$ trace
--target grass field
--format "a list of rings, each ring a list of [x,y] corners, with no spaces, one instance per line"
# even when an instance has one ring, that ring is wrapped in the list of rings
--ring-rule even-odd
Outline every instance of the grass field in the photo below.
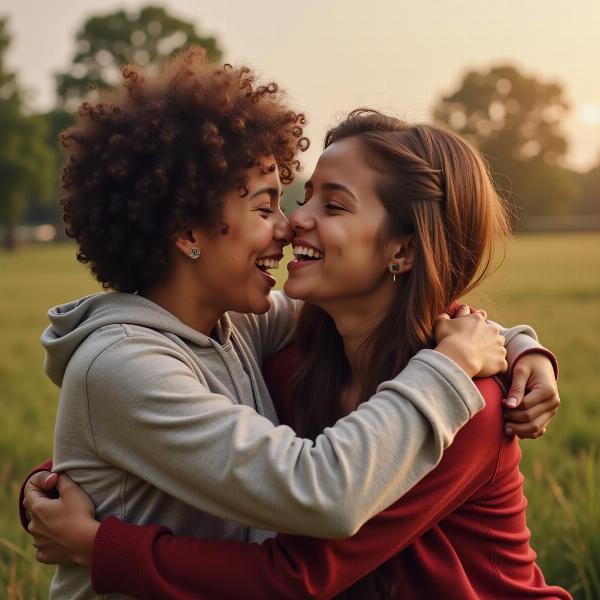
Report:
[[[600,234],[522,236],[511,242],[504,266],[469,301],[486,308],[492,317],[506,324],[528,322],[536,328],[545,344],[559,354],[562,409],[546,436],[539,441],[523,443],[523,468],[529,501],[528,518],[536,551],[548,581],[567,587],[576,597],[588,600],[600,598],[600,389],[598,374],[600,367]],[[42,374],[43,353],[38,338],[47,321],[46,308],[99,289],[83,267],[75,262],[73,245],[22,247],[14,256],[0,252],[0,409],[2,416],[0,431],[0,598],[31,600],[45,598],[52,569],[36,564],[27,535],[19,527],[16,514],[18,485],[29,468],[51,454],[53,420],[59,391]]]

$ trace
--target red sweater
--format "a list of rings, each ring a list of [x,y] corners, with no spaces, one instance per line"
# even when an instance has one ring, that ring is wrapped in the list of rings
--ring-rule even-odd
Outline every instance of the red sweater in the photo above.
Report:
[[[355,536],[346,540],[326,540],[281,534],[261,545],[221,540],[204,540],[173,535],[166,527],[128,525],[111,516],[102,523],[95,540],[91,578],[97,593],[119,592],[142,598],[200,599],[331,598],[390,558],[397,578],[399,595],[402,599],[442,598],[446,600],[546,598],[567,599],[572,597],[562,588],[546,585],[529,544],[530,535],[525,522],[525,500],[522,490],[523,478],[518,469],[520,450],[516,439],[504,436],[501,406],[502,390],[492,377],[476,382],[488,405],[461,430],[436,469],[397,502],[365,524]],[[289,410],[285,393],[288,377],[298,363],[294,350],[281,354],[266,376],[282,421],[288,420]]]

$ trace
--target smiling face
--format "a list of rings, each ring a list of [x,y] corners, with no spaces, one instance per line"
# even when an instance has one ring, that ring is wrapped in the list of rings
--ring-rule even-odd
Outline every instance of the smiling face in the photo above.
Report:
[[[279,174],[273,158],[263,158],[263,165],[273,165],[272,172],[264,173],[266,169],[252,168],[246,186],[248,193],[241,197],[239,190],[232,190],[224,196],[222,224],[212,231],[201,231],[197,236],[197,244],[202,251],[197,266],[197,279],[202,291],[202,295],[218,306],[221,312],[228,311],[263,313],[270,307],[269,293],[276,280],[267,271],[272,268],[276,268],[283,255],[282,247],[291,240],[291,230],[280,208],[280,187]]]
[[[311,179],[306,183],[305,203],[289,217],[296,237],[293,242],[295,259],[288,265],[289,275],[284,290],[291,297],[306,300],[328,310],[333,304],[368,301],[376,295],[385,298],[394,293],[393,283],[388,268],[401,241],[385,235],[386,210],[375,192],[378,173],[364,162],[365,148],[358,138],[352,137],[333,143],[321,155]]]

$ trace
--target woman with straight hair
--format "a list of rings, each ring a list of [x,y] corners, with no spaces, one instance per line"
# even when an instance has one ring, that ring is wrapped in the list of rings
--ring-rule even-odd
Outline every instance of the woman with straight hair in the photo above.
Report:
[[[319,440],[322,431],[363,410],[362,401],[430,346],[437,317],[478,285],[491,269],[495,243],[509,232],[504,210],[479,154],[455,134],[427,125],[411,125],[370,110],[357,110],[327,135],[324,153],[307,185],[305,202],[291,217],[295,261],[290,262],[286,294],[305,301],[297,327],[298,345],[281,354],[270,381],[276,406],[299,435]],[[30,506],[40,524],[33,527],[40,541],[47,542],[45,559],[91,564],[93,585],[98,593],[123,593],[142,598],[425,598],[569,598],[563,589],[546,585],[529,544],[517,439],[504,434],[501,406],[504,381],[486,376],[474,382],[487,404],[458,434],[436,467],[399,500],[345,540],[329,540],[281,534],[260,544],[173,536],[166,527],[129,525],[112,516],[98,523],[85,496],[64,477],[61,500],[47,500],[35,494]],[[386,429],[385,421],[372,422],[375,435]],[[365,486],[382,475],[375,469]],[[361,465],[346,463],[348,475]]]

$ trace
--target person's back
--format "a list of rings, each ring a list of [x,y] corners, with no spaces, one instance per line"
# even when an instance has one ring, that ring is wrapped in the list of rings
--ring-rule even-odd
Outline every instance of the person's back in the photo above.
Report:
[[[461,600],[495,598],[571,598],[565,590],[545,584],[542,573],[535,563],[536,555],[530,545],[530,532],[526,525],[525,515],[526,501],[523,491],[523,477],[519,470],[521,453],[517,439],[504,435],[501,402],[503,392],[496,378],[487,378],[475,382],[486,401],[486,408],[477,415],[459,432],[454,442],[446,451],[438,467],[401,500],[406,518],[422,522],[442,511],[448,513],[391,560],[393,572],[398,584],[398,598],[438,598]]]
[[[438,466],[397,502],[371,520],[354,536],[348,540],[328,541],[319,549],[312,543],[310,552],[304,549],[309,572],[302,577],[305,588],[315,591],[314,597],[328,597],[326,590],[336,588],[341,581],[351,581],[370,564],[372,569],[389,557],[386,579],[397,589],[397,598],[407,599],[442,598],[446,600],[485,600],[489,598],[572,598],[563,588],[546,585],[543,575],[535,562],[536,554],[530,545],[530,534],[525,517],[526,501],[523,491],[523,476],[519,469],[521,452],[517,437],[505,436],[502,408],[503,384],[499,378],[489,377],[474,381],[486,402],[486,407],[458,432],[452,445],[446,449]],[[265,374],[276,408],[283,422],[293,421],[293,410],[287,384],[302,360],[297,347],[289,346],[265,365]],[[302,547],[290,536],[278,536],[287,551]],[[335,576],[325,575],[316,561],[329,562],[327,568],[336,571]]]

